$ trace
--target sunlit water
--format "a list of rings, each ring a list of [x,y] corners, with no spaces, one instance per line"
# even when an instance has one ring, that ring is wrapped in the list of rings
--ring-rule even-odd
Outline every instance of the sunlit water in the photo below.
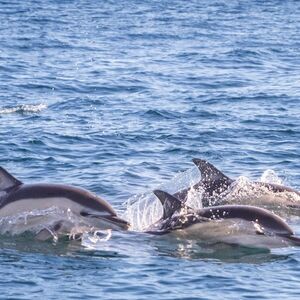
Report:
[[[157,187],[172,192],[197,181],[200,174],[190,161],[194,157],[207,159],[232,178],[238,178],[239,192],[251,180],[283,183],[299,190],[300,124],[299,118],[300,74],[299,49],[300,3],[296,1],[51,1],[0,1],[0,164],[24,182],[54,182],[78,185],[98,194],[109,201],[119,213],[132,222],[132,232],[85,232],[81,241],[66,237],[43,242],[35,240],[32,232],[10,234],[4,230],[0,240],[1,299],[61,298],[84,299],[148,299],[154,297],[161,299],[283,299],[299,299],[300,256],[299,249],[290,247],[268,251],[263,249],[217,244],[212,247],[189,240],[147,235],[142,231],[161,216],[161,206],[151,191]],[[300,235],[300,217],[287,217],[289,224]],[[197,208],[202,207],[198,196],[191,194],[187,204]],[[16,216],[14,222],[22,222],[24,216]]]

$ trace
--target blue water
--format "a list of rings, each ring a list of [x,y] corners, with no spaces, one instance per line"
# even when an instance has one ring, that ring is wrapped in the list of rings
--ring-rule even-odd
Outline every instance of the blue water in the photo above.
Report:
[[[98,194],[107,200],[122,214],[127,209],[125,202],[135,195],[148,192],[172,179],[179,172],[192,168],[191,158],[197,157],[209,160],[231,177],[246,176],[255,180],[270,168],[285,184],[300,189],[299,159],[300,155],[300,1],[178,1],[124,1],[0,1],[0,164],[24,182],[60,182],[81,186]],[[265,251],[220,245],[212,249],[201,249],[187,241],[181,243],[133,232],[128,234],[114,233],[110,241],[102,242],[91,248],[78,242],[60,241],[56,243],[34,241],[31,236],[0,237],[0,271],[1,299],[147,299],[153,297],[160,299],[299,299],[300,251],[294,248]],[[300,219],[289,220],[296,232],[300,233]]]

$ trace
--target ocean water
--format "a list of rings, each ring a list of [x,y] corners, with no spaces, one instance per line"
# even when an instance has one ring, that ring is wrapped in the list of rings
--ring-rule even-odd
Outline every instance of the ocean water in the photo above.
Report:
[[[265,178],[268,174],[296,189],[300,188],[299,160],[300,156],[300,1],[178,1],[123,0],[117,1],[0,1],[0,164],[23,182],[61,182],[87,188],[110,202],[120,214],[132,220],[140,220],[130,233],[113,232],[111,237],[101,239],[86,235],[82,241],[37,242],[30,234],[18,236],[5,235],[0,238],[0,299],[146,299],[152,297],[162,299],[300,299],[300,249],[290,247],[271,251],[219,244],[212,248],[200,246],[192,241],[150,236],[140,232],[142,228],[161,212],[160,207],[150,216],[135,210],[135,204],[157,187],[172,187],[190,183],[198,174],[191,161],[193,157],[206,158],[231,177],[245,176],[251,180]],[[300,218],[287,219],[295,231],[300,234]]]

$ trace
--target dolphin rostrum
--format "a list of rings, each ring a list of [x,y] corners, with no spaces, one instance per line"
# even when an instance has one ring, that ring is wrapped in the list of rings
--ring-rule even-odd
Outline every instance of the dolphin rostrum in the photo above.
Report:
[[[247,246],[278,247],[290,245],[296,246],[300,246],[300,238],[296,237],[293,231],[285,221],[273,213],[265,209],[252,206],[242,205],[227,205],[204,208],[199,210],[195,210],[187,206],[181,201],[172,195],[160,190],[155,190],[154,193],[163,205],[163,216],[159,221],[149,227],[146,232],[159,235],[170,233],[187,238],[204,240],[202,241],[222,242],[234,244],[239,244]]]
[[[195,189],[201,189],[202,193],[202,203],[204,207],[209,206],[235,203],[239,202],[243,204],[249,203],[257,205],[275,206],[284,205],[288,208],[300,208],[295,199],[300,196],[300,192],[292,188],[277,184],[256,181],[250,183],[252,187],[248,189],[246,193],[242,194],[234,193],[234,190],[236,181],[230,178],[225,175],[213,165],[205,160],[194,158],[193,161],[198,168],[201,174],[201,180],[192,187]],[[192,188],[187,188],[173,195],[184,202],[187,200],[188,192]]]
[[[99,230],[110,229],[123,229],[125,230],[129,228],[129,223],[123,219],[119,218],[113,208],[106,201],[86,190],[78,187],[60,184],[24,184],[7,172],[4,168],[0,167],[0,220],[24,213],[41,210],[46,210],[52,208],[57,208],[66,213],[71,213],[87,224]],[[67,215],[52,225],[49,231],[67,231],[72,229],[65,227],[69,222]],[[39,235],[45,236],[45,231]]]

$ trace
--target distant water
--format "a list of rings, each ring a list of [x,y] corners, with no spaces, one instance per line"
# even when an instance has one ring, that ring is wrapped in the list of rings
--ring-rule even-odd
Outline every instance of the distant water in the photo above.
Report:
[[[87,188],[105,198],[121,213],[129,212],[126,204],[160,186],[166,186],[181,171],[197,176],[190,160],[196,156],[209,160],[231,177],[246,176],[252,179],[264,179],[266,172],[295,188],[300,188],[299,160],[300,156],[300,1],[78,1],[0,1],[0,164],[25,182],[62,182]],[[1,299],[67,299],[148,299],[152,297],[159,299],[299,299],[300,249],[289,248],[267,251],[222,245],[206,249],[190,241],[177,242],[171,239],[148,236],[139,232],[113,233],[109,240],[85,236],[83,242],[60,241],[56,244],[37,242],[29,235],[14,237],[2,236],[0,240],[0,271]],[[292,227],[300,234],[300,220],[288,220]]]

